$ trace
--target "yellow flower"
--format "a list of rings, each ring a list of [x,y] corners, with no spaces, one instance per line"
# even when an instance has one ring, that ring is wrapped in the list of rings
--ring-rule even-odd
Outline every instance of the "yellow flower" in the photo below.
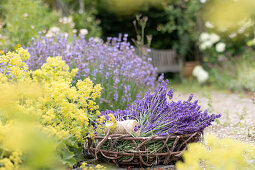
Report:
[[[7,82],[7,78],[4,74],[0,73],[0,82],[3,82],[1,83]]]
[[[5,169],[6,170],[13,170],[14,169],[14,165],[11,161],[10,159],[5,158],[1,160],[0,159],[0,163],[2,163]]]
[[[98,120],[99,124],[102,124],[105,120],[105,116],[101,116]]]
[[[255,145],[246,144],[236,140],[228,138],[219,139],[212,135],[207,135],[205,138],[205,144],[199,143],[193,143],[188,146],[188,150],[183,153],[184,162],[177,162],[176,167],[177,170],[194,169],[194,170],[201,169],[254,169],[254,166],[248,161],[255,159]]]
[[[0,122],[0,147],[8,150],[8,155],[0,159],[1,169],[18,169],[19,164],[21,164],[21,155],[15,149],[20,148],[24,148],[26,142],[16,143],[22,134],[18,132],[23,129],[16,130],[13,127],[12,121],[9,121],[10,118],[17,119],[25,116],[23,115],[30,116],[40,122],[35,126],[51,137],[55,137],[59,140],[69,137],[75,138],[75,143],[84,143],[86,137],[95,137],[95,131],[91,121],[95,121],[100,114],[99,107],[95,101],[95,99],[100,98],[101,92],[101,84],[94,85],[92,81],[87,77],[84,81],[79,80],[76,85],[71,84],[78,70],[77,68],[70,71],[68,65],[63,61],[61,57],[49,57],[44,65],[35,71],[29,71],[28,65],[25,62],[30,56],[27,50],[26,50],[18,46],[15,52],[9,52],[0,56],[0,64],[3,65],[3,73],[0,73],[0,88],[1,92],[0,99],[0,107],[3,112],[2,117],[7,120],[4,125]],[[35,90],[31,92],[25,88],[27,85],[34,84],[40,88],[32,88]],[[105,116],[99,118],[99,121],[103,123],[105,120]],[[101,133],[103,127],[96,129]],[[10,136],[8,132],[13,132],[14,135]],[[113,116],[112,121],[116,119]],[[29,129],[33,130],[34,126]]]
[[[27,61],[30,57],[30,54],[27,52],[29,51],[22,48],[18,47],[18,49],[16,51],[21,57],[23,61]]]
[[[99,164],[97,164],[96,167],[96,169],[105,169],[105,167]]]
[[[112,125],[111,124],[110,129],[114,130],[116,128],[117,124],[117,122],[114,115],[113,114],[109,114],[109,115],[111,119]]]
[[[102,115],[101,114],[101,113],[98,109],[96,112],[97,117],[98,116]]]
[[[81,168],[85,168],[87,164],[86,162],[83,162],[80,167]]]

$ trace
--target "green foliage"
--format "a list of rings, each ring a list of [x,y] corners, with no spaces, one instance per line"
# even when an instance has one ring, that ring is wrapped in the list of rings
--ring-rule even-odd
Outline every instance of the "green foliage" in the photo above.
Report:
[[[244,54],[238,57],[232,57],[224,58],[224,60],[216,66],[210,70],[211,78],[212,76],[211,81],[220,87],[224,87],[235,91],[255,91],[255,60],[253,56],[255,55],[255,52],[251,50],[247,50]]]
[[[163,6],[170,0],[120,0],[122,1],[116,0],[104,0],[102,1],[98,2],[98,3],[100,6],[105,8],[108,12],[113,13],[119,16],[125,16],[132,15],[138,12],[145,11],[152,7],[163,8]]]
[[[75,157],[75,154],[69,150],[69,148],[67,144],[69,143],[70,144],[69,140],[71,139],[67,138],[66,140],[62,140],[58,145],[56,151],[57,149],[57,153],[61,160],[63,164],[67,165],[67,166],[71,167],[75,165],[76,161],[74,157]]]
[[[89,11],[84,12],[86,13],[74,13],[72,14],[73,20],[75,24],[75,29],[79,30],[82,29],[86,29],[88,30],[88,34],[87,37],[101,37],[101,33],[102,31],[100,27],[99,26],[100,20],[96,20],[96,19],[93,13]]]
[[[187,56],[188,60],[193,60],[196,52],[197,29],[196,27],[197,17],[199,13],[200,5],[200,1],[193,1],[175,0],[173,1],[161,1],[157,4],[143,5],[138,11],[136,10],[128,15],[122,15],[117,12],[112,12],[108,9],[106,9],[103,3],[98,5],[98,16],[102,21],[100,25],[103,31],[103,37],[105,40],[108,36],[115,37],[120,33],[128,33],[130,38],[131,39],[136,37],[136,32],[132,23],[135,19],[135,17],[138,13],[149,18],[146,26],[145,35],[152,35],[151,47],[161,49],[170,49],[175,48],[180,55]],[[163,3],[165,5],[158,5]],[[119,10],[120,8],[115,9]],[[133,1],[129,2],[132,3]]]
[[[172,45],[181,55],[186,55],[190,53],[194,48],[195,43],[197,39],[198,35],[197,36],[198,31],[196,25],[197,20],[200,8],[200,2],[196,0],[192,0],[188,1],[184,0],[174,0],[176,1],[172,1],[170,5],[166,8],[167,20],[168,20],[166,24],[161,25],[160,27],[164,33],[174,34],[177,36]]]
[[[111,13],[102,6],[98,6],[98,12],[97,16],[101,21],[100,25],[103,33],[102,38],[106,40],[108,36],[109,37],[118,37],[119,33],[127,33],[129,36],[129,41],[131,41],[131,39],[136,39],[137,35],[137,34],[134,27],[133,22],[136,18],[137,13],[135,13],[129,16],[120,16],[113,13]],[[143,16],[147,16],[148,20],[146,24],[145,35],[152,35],[151,47],[153,48],[157,48],[166,49],[171,48],[171,44],[174,39],[174,35],[171,35],[167,33],[159,32],[158,28],[160,24],[164,24],[168,22],[167,21],[166,14],[162,8],[149,8],[151,9],[146,11],[142,11],[139,13]]]
[[[0,34],[7,36],[8,42],[4,43],[9,47],[13,47],[17,44],[22,44],[26,45],[29,40],[39,34],[38,32],[48,28],[57,21],[57,16],[55,12],[49,11],[48,7],[40,0],[9,0],[2,5],[3,9],[4,24],[6,25],[6,28],[0,31]]]
[[[136,41],[135,39],[132,39],[132,40],[137,48],[139,49],[139,56],[143,57],[147,55],[148,52],[147,49],[150,48],[150,44],[151,44],[152,37],[153,36],[149,35],[146,36],[147,42],[145,45],[145,37],[144,33],[145,29],[148,19],[148,17],[142,17],[141,15],[137,15],[135,20],[133,22],[137,35]],[[137,27],[139,26],[140,28]]]

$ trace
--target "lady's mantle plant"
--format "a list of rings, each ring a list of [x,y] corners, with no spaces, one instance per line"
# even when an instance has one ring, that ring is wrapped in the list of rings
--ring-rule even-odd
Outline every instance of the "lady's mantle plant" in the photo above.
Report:
[[[101,93],[101,88],[100,84],[94,85],[88,77],[82,81],[80,79],[75,85],[71,83],[77,72],[77,69],[69,70],[69,66],[59,57],[49,57],[40,69],[33,71],[29,71],[29,67],[25,62],[30,56],[27,50],[20,48],[13,52],[9,52],[3,55],[0,55],[0,87],[4,86],[8,87],[14,84],[22,83],[35,84],[39,87],[34,90],[36,94],[38,88],[43,92],[40,96],[32,100],[31,97],[24,97],[20,99],[18,104],[21,110],[25,109],[37,115],[40,123],[39,129],[49,135],[57,138],[58,144],[56,150],[63,163],[71,167],[75,164],[83,159],[83,152],[82,145],[84,142],[86,137],[93,137],[96,130],[93,123],[100,120],[99,114],[100,115],[98,103]],[[0,110],[0,125],[2,120],[2,113]],[[6,121],[10,121],[7,116]],[[13,97],[15,99],[15,93]]]
[[[102,113],[103,115],[111,113],[115,116],[117,120],[135,119],[139,121],[140,127],[137,127],[136,130],[140,129],[141,136],[154,136],[152,135],[166,136],[170,134],[188,134],[196,132],[203,131],[206,127],[210,126],[213,121],[221,116],[220,114],[216,115],[213,114],[211,115],[208,114],[207,110],[203,111],[200,110],[200,106],[198,104],[198,100],[192,102],[193,95],[189,96],[188,100],[184,101],[170,101],[173,97],[173,91],[171,88],[168,92],[168,80],[162,82],[161,86],[155,89],[153,93],[147,92],[143,98],[135,101],[129,106],[124,110],[118,110],[114,112],[108,110]]]
[[[228,138],[219,139],[212,135],[205,136],[205,144],[199,143],[193,143],[188,146],[188,150],[184,152],[183,156],[184,162],[177,162],[176,167],[177,170],[199,170],[206,169],[210,170],[217,169],[255,169],[255,165],[254,161],[255,157],[255,146],[251,144]]]

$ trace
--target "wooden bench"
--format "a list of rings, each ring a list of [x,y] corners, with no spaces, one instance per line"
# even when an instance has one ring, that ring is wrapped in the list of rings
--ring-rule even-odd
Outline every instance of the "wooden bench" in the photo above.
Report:
[[[179,73],[181,80],[183,80],[183,61],[182,57],[177,56],[177,55],[175,50],[164,50],[152,49],[150,50],[152,51],[148,52],[147,57],[152,59],[152,63],[154,67],[158,67],[157,68],[158,73],[164,73],[168,72]],[[138,52],[138,56],[140,54],[142,53]],[[137,51],[139,51],[138,49]]]

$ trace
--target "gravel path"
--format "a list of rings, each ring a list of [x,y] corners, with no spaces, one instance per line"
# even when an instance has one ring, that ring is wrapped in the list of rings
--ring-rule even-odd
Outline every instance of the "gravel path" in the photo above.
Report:
[[[231,94],[221,93],[216,91],[212,91],[207,94],[198,93],[194,93],[193,100],[199,100],[199,104],[201,105],[202,109],[208,109],[209,113],[221,113],[222,117],[218,121],[213,123],[213,126],[209,127],[205,130],[205,135],[210,133],[214,134],[219,137],[229,137],[247,142],[251,142],[255,143],[255,105],[252,100],[247,97],[242,97],[238,94]],[[180,93],[175,93],[174,100],[187,99],[190,94]]]

